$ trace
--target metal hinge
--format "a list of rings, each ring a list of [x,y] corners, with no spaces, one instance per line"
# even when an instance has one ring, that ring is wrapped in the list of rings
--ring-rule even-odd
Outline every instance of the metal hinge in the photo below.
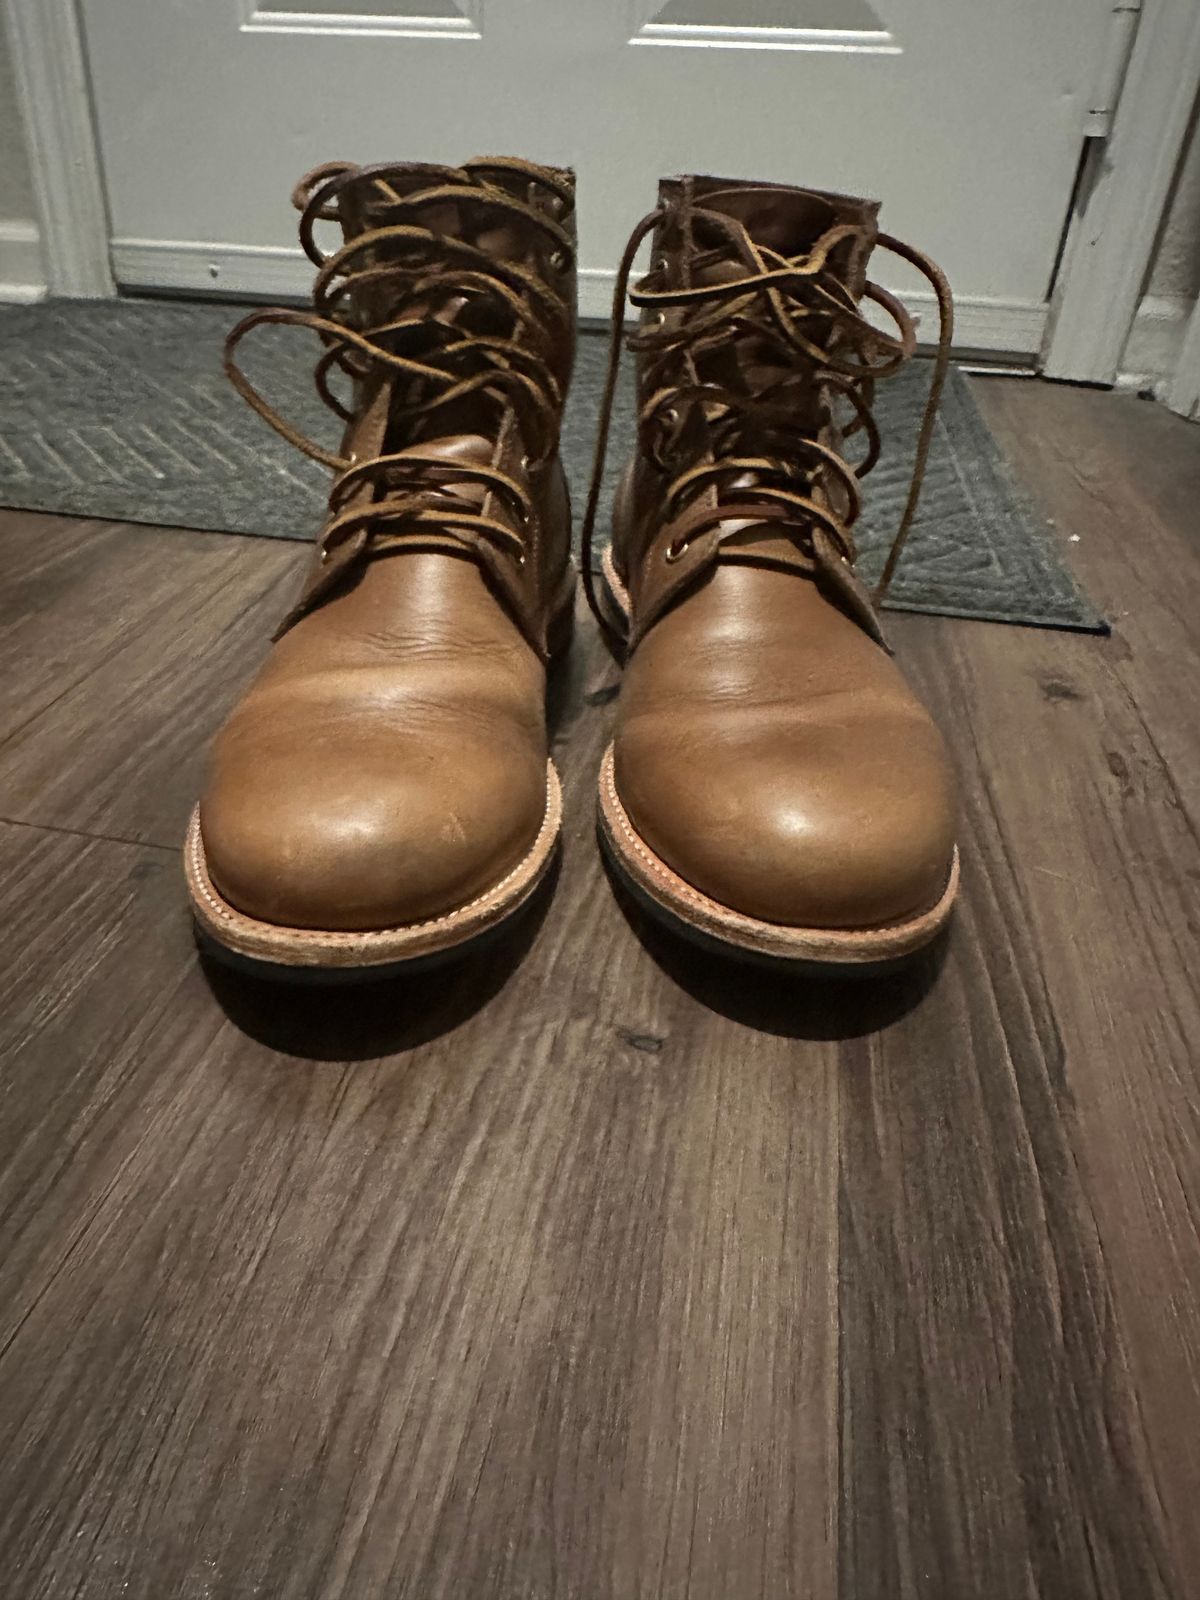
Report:
[[[1103,139],[1109,137],[1132,53],[1144,0],[1121,0],[1113,7],[1110,27],[1095,88],[1084,123],[1084,137]]]

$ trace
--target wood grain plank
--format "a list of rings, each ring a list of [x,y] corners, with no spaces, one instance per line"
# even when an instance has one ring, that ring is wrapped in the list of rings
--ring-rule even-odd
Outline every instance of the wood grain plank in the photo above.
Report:
[[[126,1131],[151,1109],[170,1063],[159,1062],[152,1078],[138,1082],[135,1067],[154,1028],[172,1009],[183,974],[192,960],[185,914],[179,902],[174,861],[160,852],[38,829],[0,825],[0,924],[3,930],[4,1005],[0,1017],[0,1109],[0,1350],[7,1346],[47,1285],[62,1271],[88,1222],[120,1171]]]
[[[155,596],[130,584],[126,562],[144,550],[146,539],[130,540],[121,526],[65,517],[37,517],[0,508],[0,536],[4,550],[4,580],[0,588],[0,735],[8,736],[80,680],[157,604]]]
[[[1095,655],[1110,668],[1105,690],[1135,702],[1169,765],[1194,825],[1200,826],[1200,741],[1186,694],[1200,672],[1200,429],[1161,406],[1132,396],[1047,384],[1022,385],[995,379],[974,386],[986,418],[1020,470],[1035,501],[1054,526],[1081,581],[1114,624],[1114,638]]]
[[[0,628],[0,817],[176,847],[198,791],[207,741],[268,645],[270,630],[308,554],[304,547],[278,541],[137,528],[0,511],[0,532],[13,570],[5,572]]]
[[[842,1097],[842,1239],[840,1308],[843,1412],[843,1593],[876,1595],[1179,1596],[1188,1592],[1170,1558],[1124,1331],[1115,1312],[1111,1265],[1080,1167],[1085,1133],[1076,1107],[1089,1061],[1047,981],[1048,952],[1056,938],[1081,937],[1030,925],[1030,880],[1039,878],[1039,838],[1077,818],[1068,787],[1048,795],[1044,778],[1055,746],[1023,724],[1020,765],[1040,795],[1037,815],[997,804],[996,749],[976,761],[971,744],[983,716],[973,663],[989,646],[988,704],[1010,702],[1015,679],[1038,651],[1089,653],[1089,641],[946,624],[904,626],[905,650],[958,753],[963,782],[964,893],[944,968],[931,998],[893,1029],[845,1052]]]
[[[976,386],[986,413],[1116,631],[1108,642],[1037,631],[896,619],[901,654],[956,750],[964,792],[964,898],[933,1001],[865,1046],[846,1047],[841,1103],[842,1592],[856,1595],[1189,1595],[1200,1563],[1196,1524],[1200,1314],[1196,1216],[1200,1171],[1194,1041],[1200,1024],[1191,969],[1200,863],[1191,816],[1198,752],[1194,717],[1180,716],[1179,683],[1196,676],[1195,490],[1200,484],[1200,434],[1126,397],[991,380]]]
[[[1197,724],[1179,690],[1196,676],[1195,607],[1200,588],[1194,501],[1200,434],[1163,411],[1128,399],[1029,385],[1027,399],[991,382],[981,387],[990,415],[1040,503],[1065,536],[1077,530],[1079,575],[1114,613],[1114,638],[1093,644],[1048,634],[947,627],[943,649],[922,635],[915,646],[926,687],[940,697],[965,773],[981,775],[1022,887],[1022,931],[1033,951],[1063,1039],[1063,1079],[1072,1106],[1071,1145],[1094,1214],[1122,1348],[1132,1379],[1153,1482],[1180,1582],[1200,1572],[1200,1530],[1192,1511],[1200,1491],[1200,1088],[1194,1040],[1200,1035],[1200,1010],[1194,976],[1200,860],[1196,832]]]

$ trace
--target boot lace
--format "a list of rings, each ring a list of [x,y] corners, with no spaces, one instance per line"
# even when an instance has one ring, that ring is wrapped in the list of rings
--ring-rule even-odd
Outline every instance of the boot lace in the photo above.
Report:
[[[696,206],[692,212],[722,243],[688,258],[692,273],[703,277],[714,265],[737,271],[729,280],[669,287],[662,261],[629,292],[633,262],[644,239],[672,216],[667,204],[646,216],[633,231],[619,268],[613,302],[611,343],[596,452],[584,521],[582,566],[588,601],[601,626],[611,634],[612,625],[595,592],[592,549],[622,347],[645,356],[638,434],[644,451],[666,477],[665,511],[676,532],[663,557],[677,563],[700,534],[716,529],[718,545],[733,534],[721,524],[764,523],[795,538],[803,553],[820,564],[836,559],[852,568],[857,555],[852,530],[861,508],[860,482],[880,458],[880,434],[872,413],[876,383],[896,373],[915,353],[915,322],[895,296],[868,282],[862,296],[882,308],[895,325],[895,335],[880,332],[861,312],[854,296],[830,263],[838,245],[861,234],[853,225],[832,226],[805,254],[786,256],[755,242],[739,220]],[[953,300],[945,275],[926,255],[882,232],[875,242],[919,269],[934,290],[939,310],[938,343],[907,501],[874,596],[877,604],[886,595],[916,515],[953,340]],[[751,391],[701,376],[706,353],[717,352],[739,333],[752,336],[784,375]],[[814,385],[845,398],[853,415],[839,431],[841,441],[865,432],[866,454],[854,464],[799,420],[810,410]],[[688,408],[700,406],[707,425],[706,447],[699,450],[687,427]],[[655,314],[623,340],[626,295],[634,306]],[[838,485],[846,510],[835,510],[828,492],[818,501],[815,490]]]
[[[455,167],[325,164],[302,177],[293,194],[302,248],[317,269],[312,309],[279,307],[254,310],[227,335],[225,372],[244,399],[283,439],[336,473],[329,499],[330,516],[317,542],[321,566],[338,554],[364,557],[433,528],[475,549],[485,540],[524,566],[532,500],[523,482],[492,465],[451,462],[419,443],[364,459],[328,450],[289,423],[256,389],[234,359],[237,348],[253,329],[272,323],[312,329],[325,347],[313,375],[322,402],[348,425],[359,414],[329,387],[335,370],[351,379],[357,401],[376,384],[389,388],[389,427],[409,423],[426,441],[436,435],[435,419],[473,395],[485,397],[498,414],[515,411],[525,453],[522,466],[533,473],[555,453],[566,378],[555,352],[569,346],[571,308],[553,278],[569,273],[574,261],[574,239],[558,219],[572,204],[570,187],[547,169],[513,159],[486,159]],[[439,230],[430,220],[441,204],[477,207],[485,222],[515,220],[536,230],[545,243],[545,275],[521,262],[503,259],[467,238]],[[342,222],[349,190],[356,205],[370,204],[369,225],[333,253],[323,253],[313,237],[317,222]],[[319,598],[319,579],[279,632]],[[528,200],[519,199],[501,180],[526,180]],[[508,510],[509,519],[488,512],[491,506]],[[420,186],[404,192],[415,174]]]

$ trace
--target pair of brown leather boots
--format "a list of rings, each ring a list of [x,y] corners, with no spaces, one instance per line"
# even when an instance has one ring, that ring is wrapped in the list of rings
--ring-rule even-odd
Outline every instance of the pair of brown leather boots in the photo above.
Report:
[[[448,953],[500,927],[529,899],[552,866],[562,809],[544,721],[547,669],[570,636],[575,590],[569,499],[557,445],[575,346],[575,205],[572,173],[496,157],[455,168],[412,164],[323,166],[297,186],[301,242],[317,269],[313,310],[257,310],[230,334],[226,365],[240,392],[281,434],[334,471],[329,513],[307,581],[258,677],[216,739],[209,785],[191,824],[184,859],[197,920],[225,953],[289,970],[376,970]],[[874,246],[892,248],[926,270],[943,310],[942,339],[917,465],[927,450],[950,339],[949,291],[933,264],[878,232],[874,203],[779,185],[687,176],[662,183],[657,208],[635,228],[619,277],[608,384],[582,564],[592,608],[627,655],[614,739],[599,772],[600,835],[615,869],[643,903],[701,941],[784,962],[860,966],[891,962],[928,944],[948,918],[957,885],[952,776],[939,734],[892,661],[856,566],[852,528],[880,442],[871,412],[873,386],[912,354],[915,330],[903,308],[865,276]],[[340,452],[327,451],[278,417],[233,361],[234,347],[249,330],[268,321],[314,328],[324,345],[315,382],[346,426]],[[642,319],[627,343],[639,356],[639,445],[615,499],[612,546],[594,579],[590,549],[632,260],[650,234],[654,260],[632,296]],[[313,236],[319,221],[340,224],[343,246],[326,256]],[[891,316],[896,334],[881,333],[862,314],[867,299]],[[915,486],[887,575],[916,508]]]

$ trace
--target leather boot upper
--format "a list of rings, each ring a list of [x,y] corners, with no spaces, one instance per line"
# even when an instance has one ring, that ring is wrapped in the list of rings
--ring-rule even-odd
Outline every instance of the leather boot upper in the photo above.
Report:
[[[547,811],[545,675],[556,623],[570,611],[570,505],[556,446],[574,339],[574,206],[571,174],[501,159],[456,167],[321,168],[300,185],[301,237],[318,268],[313,311],[254,312],[231,336],[231,347],[263,320],[315,327],[326,348],[317,379],[347,423],[336,452],[299,436],[262,400],[230,356],[231,377],[267,420],[335,471],[329,515],[302,590],[264,666],[215,741],[200,817],[208,871],[228,903],[253,918],[294,928],[371,930],[424,921],[460,908],[504,879],[530,849]],[[314,239],[320,221],[340,223],[344,245],[327,259]]]
[[[873,203],[778,186],[689,177],[663,184],[653,235],[653,266],[634,298],[647,307],[632,345],[639,353],[640,443],[615,507],[613,560],[631,604],[630,643],[614,739],[614,777],[624,810],[648,846],[687,883],[732,910],[772,923],[815,928],[869,928],[909,918],[930,907],[944,890],[953,853],[955,793],[941,737],[888,653],[870,596],[856,574],[852,530],[863,472],[878,451],[864,367],[887,374],[912,350],[910,326],[899,341],[871,331],[858,313],[878,224]]]

